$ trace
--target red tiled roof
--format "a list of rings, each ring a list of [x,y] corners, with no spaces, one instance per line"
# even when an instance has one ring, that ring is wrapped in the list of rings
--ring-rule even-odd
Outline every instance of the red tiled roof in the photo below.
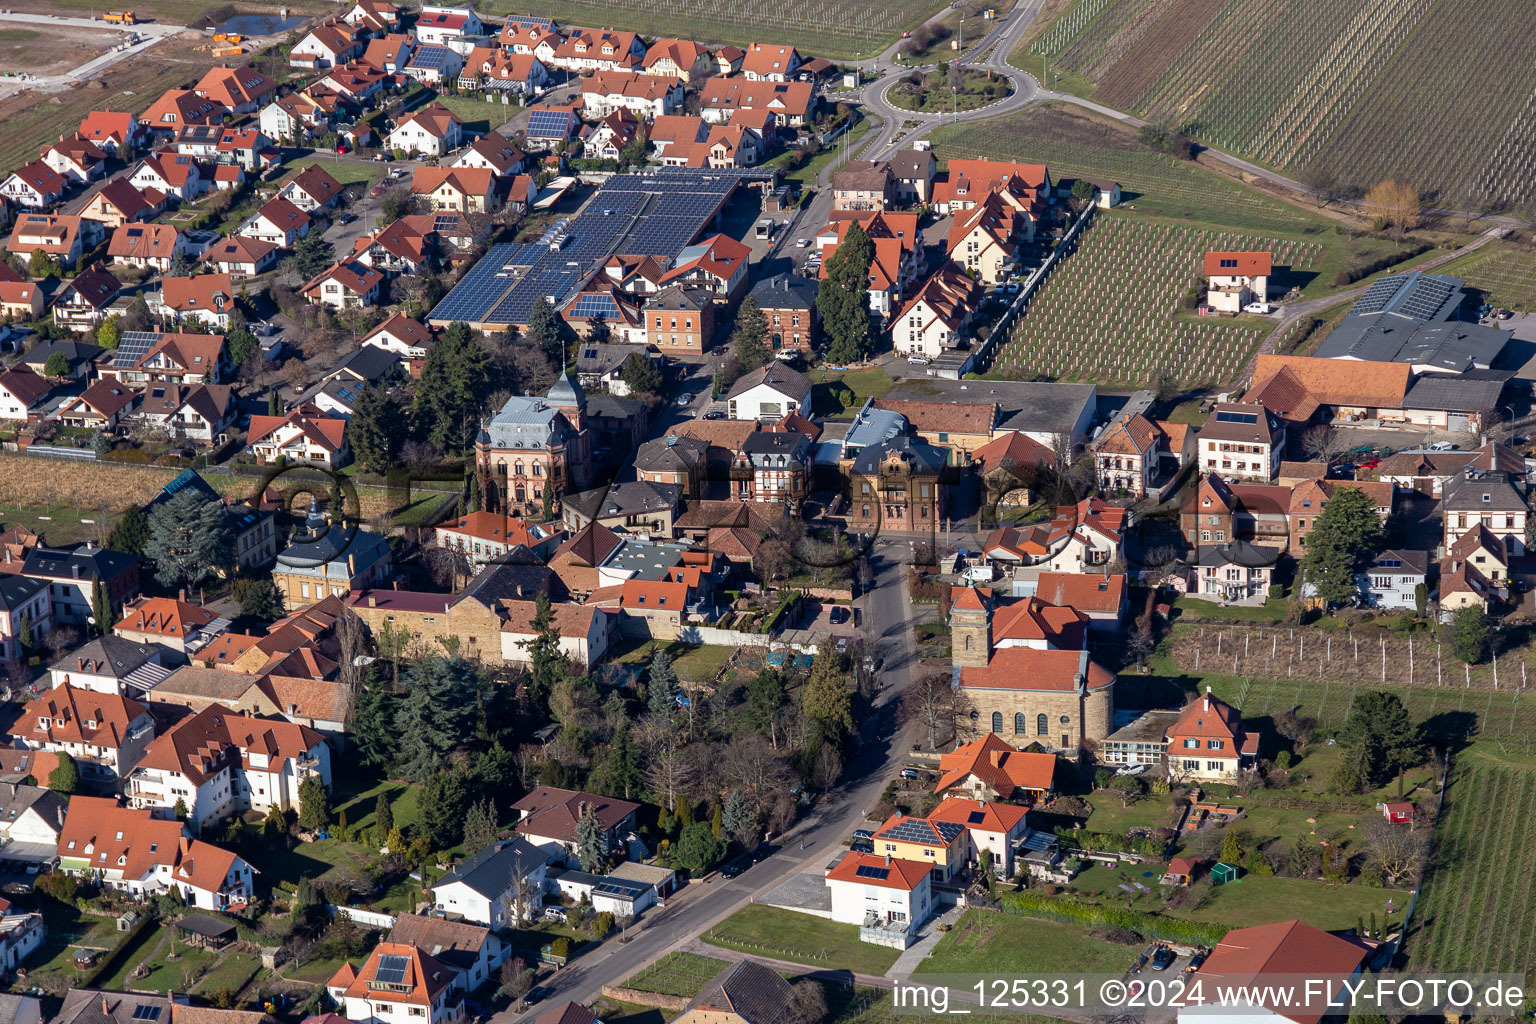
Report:
[[[958,798],[946,798],[929,815],[930,820],[944,821],[961,825],[971,830],[1006,833],[1018,827],[1026,818],[1027,808],[1017,805]]]
[[[994,733],[988,733],[983,737],[940,756],[940,769],[943,774],[934,789],[934,793],[940,793],[973,775],[1000,794],[1010,796],[1017,789],[1047,793],[1052,789],[1056,763],[1055,755],[1041,752],[1024,752],[1016,750]]]
[[[1090,659],[1085,651],[1061,650],[1042,650],[1024,647],[1011,647],[995,651],[986,667],[969,666],[961,668],[961,685],[968,688],[1031,691],[1070,692],[1077,688],[1079,675],[1084,674],[1087,689],[1096,690],[1111,686],[1115,679],[1114,674]]]
[[[919,887],[931,871],[927,863],[862,853],[849,853],[825,873],[826,880],[837,882],[844,882],[910,891]]]
[[[1245,251],[1209,251],[1205,254],[1204,267],[1206,276],[1219,276],[1228,277],[1241,276],[1248,277],[1267,276],[1272,273],[1272,256],[1271,252]]]

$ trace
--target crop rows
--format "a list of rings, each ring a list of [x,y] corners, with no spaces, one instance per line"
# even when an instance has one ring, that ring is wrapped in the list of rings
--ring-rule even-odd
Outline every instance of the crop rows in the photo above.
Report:
[[[539,12],[578,24],[615,25],[654,35],[672,34],[705,42],[734,42],[740,45],[758,41],[792,44],[813,54],[872,52],[933,12],[936,4],[902,0],[890,4],[865,0],[832,0],[826,3],[782,3],[765,6],[751,0],[708,0],[680,5],[670,0],[553,0],[538,7]],[[499,11],[524,8],[502,1],[492,5]]]
[[[1415,914],[1414,933],[1407,949],[1415,971],[1525,971],[1536,958],[1536,883],[1536,844],[1532,844],[1528,826],[1536,809],[1536,772],[1494,764],[1458,765],[1447,789],[1446,804],[1437,823],[1430,866]]]
[[[1066,256],[1032,300],[1015,333],[997,355],[992,371],[998,377],[1088,380],[1139,386],[1168,369],[1182,386],[1224,383],[1236,378],[1264,333],[1217,318],[1203,319],[1176,315],[1177,304],[1202,271],[1203,254],[1209,249],[1272,250],[1277,265],[1311,268],[1322,255],[1321,245],[1136,220],[1111,214],[1098,217],[1081,235],[1076,253]]]
[[[1526,0],[1223,0],[1219,12],[1190,0],[1108,0],[1083,0],[1060,17],[1035,44],[1035,52],[1051,55],[1063,70],[1080,73],[1096,84],[1096,98],[1180,129],[1203,142],[1324,181],[1364,188],[1391,176],[1406,180],[1443,205],[1479,206],[1526,202],[1536,196],[1536,63],[1529,59],[1529,40],[1536,36],[1536,5]],[[1453,59],[1474,38],[1475,57]]]
[[[1483,291],[1489,304],[1525,311],[1536,311],[1536,253],[1520,250],[1488,247],[1443,267],[1436,272],[1464,279],[1470,287]]]

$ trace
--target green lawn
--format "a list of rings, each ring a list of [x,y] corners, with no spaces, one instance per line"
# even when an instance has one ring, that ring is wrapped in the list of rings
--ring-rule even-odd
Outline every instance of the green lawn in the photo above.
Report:
[[[259,958],[247,953],[232,951],[220,955],[217,964],[201,978],[197,986],[200,993],[212,994],[224,991],[239,992],[261,967]]]
[[[914,974],[960,974],[995,973],[1003,964],[1011,974],[1038,974],[1066,972],[1119,974],[1129,968],[1140,952],[1139,948],[1112,944],[1092,937],[1087,928],[975,908],[967,910],[953,928],[945,934]]]
[[[665,1024],[680,1015],[677,1011],[668,1011],[605,997],[601,997],[593,1007],[603,1024]]]
[[[440,94],[434,102],[443,105],[464,122],[463,128],[466,133],[477,136],[500,128],[511,120],[522,109],[515,104],[492,103],[475,96],[449,96]]]
[[[946,79],[935,72],[925,77],[921,87],[904,82],[889,90],[887,97],[894,107],[924,113],[956,113],[976,109],[1004,99],[1011,93],[1007,81],[991,73],[969,70],[962,72],[962,79],[958,89],[951,89]],[[1001,92],[997,87],[1001,83]]]
[[[1171,827],[1167,810],[1167,799],[1150,796],[1133,803],[1129,808],[1123,807],[1121,799],[1108,792],[1094,792],[1089,798],[1094,810],[1086,825],[1087,830],[1099,833],[1122,834],[1133,828],[1152,828]]]
[[[1185,622],[1245,622],[1278,623],[1284,620],[1286,613],[1286,602],[1284,598],[1268,598],[1263,606],[1242,607],[1232,606],[1223,607],[1215,602],[1192,598],[1180,597],[1174,601],[1175,619]]]
[[[329,155],[316,154],[298,159],[286,164],[287,172],[283,177],[284,182],[290,180],[306,167],[313,165],[318,165],[339,183],[345,185],[361,182],[372,184],[382,179],[386,170],[382,164],[340,159]]]
[[[866,399],[883,397],[891,388],[893,383],[881,368],[838,371],[823,368],[816,373],[812,396],[813,406],[817,412],[835,418],[851,418],[862,406]]]
[[[1412,894],[1404,891],[1368,887],[1360,884],[1330,885],[1320,881],[1272,876],[1243,875],[1240,881],[1213,887],[1209,901],[1196,910],[1179,912],[1178,916],[1201,922],[1216,923],[1236,928],[1271,923],[1278,920],[1299,919],[1324,930],[1337,931],[1352,928],[1360,918],[1369,918],[1374,911],[1382,921],[1387,900],[1392,898],[1399,913],[1405,908]]]
[[[784,175],[786,182],[793,182],[803,187],[815,184],[826,165],[846,150],[850,152],[855,151],[863,135],[871,127],[871,121],[867,118],[861,118],[844,136],[837,139],[834,143],[812,157],[802,166]],[[770,160],[764,166],[773,166],[776,161]]]
[[[64,503],[58,503],[43,507],[30,507],[8,504],[0,505],[0,520],[6,528],[21,525],[38,534],[46,544],[57,546],[69,546],[88,540],[98,540],[109,532],[119,516],[119,511],[102,509],[95,510],[83,509]]]
[[[727,961],[685,952],[675,952],[668,954],[622,983],[622,987],[644,992],[651,992],[669,996],[692,997],[712,978],[727,965]]]
[[[869,975],[883,975],[895,962],[899,951],[859,941],[857,926],[838,923],[796,912],[753,903],[743,908],[705,934],[704,941],[710,944],[739,951],[823,968],[842,969]]]

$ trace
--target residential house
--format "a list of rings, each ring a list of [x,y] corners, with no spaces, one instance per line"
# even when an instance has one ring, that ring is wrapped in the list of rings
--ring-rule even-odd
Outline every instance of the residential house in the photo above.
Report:
[[[872,211],[886,210],[890,202],[892,182],[889,164],[884,161],[862,161],[854,160],[848,162],[832,176],[833,210]]]
[[[111,305],[120,294],[121,284],[115,276],[98,266],[91,266],[57,292],[53,304],[54,322],[59,326],[77,332],[94,330],[108,316]]]
[[[1028,831],[1025,823],[1027,808],[1013,804],[950,797],[943,800],[928,816],[930,823],[942,822],[960,826],[964,830],[967,841],[967,862],[980,866],[982,852],[988,854],[993,874],[1000,879],[1011,879],[1015,874],[1014,851]]]
[[[134,642],[110,633],[98,637],[48,666],[52,687],[72,685],[78,690],[88,690],[111,695],[121,695],[129,685],[136,690],[144,686],[150,686],[169,675],[171,670],[164,665],[170,658],[169,652],[157,643]]]
[[[48,380],[27,367],[14,367],[0,374],[0,420],[25,421],[37,412],[39,407],[52,391],[52,386]]]
[[[898,151],[889,161],[892,182],[891,195],[896,202],[905,205],[927,204],[931,198],[933,183],[937,173],[937,160],[931,149],[924,144],[920,147]]]
[[[1515,450],[1500,442],[1492,441],[1478,448],[1436,452],[1425,450],[1407,450],[1384,458],[1376,468],[1376,478],[1403,490],[1415,490],[1435,498],[1441,497],[1446,483],[1470,470],[1503,473],[1513,482],[1523,483],[1526,475],[1524,458]]]
[[[1246,731],[1239,711],[1211,693],[1208,686],[1206,692],[1184,707],[1177,720],[1167,731],[1167,769],[1170,777],[1182,781],[1232,781],[1243,771],[1256,766],[1259,747],[1259,735]]]
[[[300,786],[315,777],[329,790],[331,778],[330,750],[320,732],[290,722],[245,716],[220,705],[210,705],[150,741],[128,777],[125,789],[130,807],[150,809],[163,818],[175,812],[192,830],[202,830],[230,815],[251,811],[263,813],[273,808],[298,811]]]
[[[736,381],[727,394],[729,419],[737,420],[777,421],[786,414],[798,412],[807,415],[811,412],[812,384],[809,378],[793,369],[776,362],[744,375]]]
[[[144,268],[169,273],[179,257],[187,257],[189,250],[186,237],[171,224],[126,224],[116,229],[110,238],[107,254],[112,264]]]
[[[1428,594],[1429,553],[1421,550],[1401,549],[1390,549],[1379,552],[1357,575],[1361,603],[1367,607],[1389,610],[1416,612],[1419,605],[1419,588],[1424,586],[1426,598]]]
[[[248,446],[259,462],[271,465],[281,457],[289,463],[320,465],[334,470],[349,461],[350,454],[345,437],[346,420],[328,416],[314,406],[300,404],[282,416],[253,415],[248,430]]]
[[[281,186],[277,198],[286,199],[300,210],[309,213],[322,208],[334,206],[342,190],[342,186],[330,175],[317,165],[311,164]]]
[[[63,137],[57,142],[47,144],[41,150],[41,160],[71,183],[83,185],[100,178],[105,170],[106,154],[89,140],[77,134]]]
[[[498,133],[490,132],[472,141],[455,157],[450,166],[454,168],[467,168],[489,170],[500,180],[516,174],[528,168],[528,157],[510,141]]]
[[[600,586],[599,569],[624,543],[623,539],[613,530],[599,522],[593,521],[574,533],[559,546],[548,562],[549,568],[556,574],[566,590],[574,596],[584,598]]]
[[[993,192],[975,206],[957,213],[951,223],[946,242],[950,259],[974,274],[983,284],[996,284],[1017,266],[1019,244],[1033,237],[1036,224],[1025,208],[1009,201],[1005,192]]]
[[[0,196],[22,209],[42,209],[62,200],[69,188],[69,182],[65,177],[43,160],[35,160],[22,166],[0,182]]]
[[[24,632],[30,632],[34,642],[52,631],[53,623],[48,584],[22,575],[0,575],[0,663],[13,666],[22,664],[28,653],[22,643]]]
[[[718,48],[714,52],[714,73],[719,76],[724,77],[735,75],[740,72],[742,63],[745,57],[745,50],[738,46],[728,44]]]
[[[641,482],[676,486],[687,499],[698,499],[707,476],[708,443],[702,440],[670,433],[666,436],[654,438],[645,442],[634,452],[633,463],[637,477]]]
[[[526,148],[542,151],[554,150],[578,137],[582,129],[582,124],[575,105],[536,104],[530,107],[530,117],[524,132],[523,143]]]
[[[260,109],[266,96],[276,90],[277,85],[250,66],[241,68],[215,67],[206,72],[193,89],[194,93],[216,103],[225,110],[237,116],[255,113]]]
[[[126,112],[102,111],[91,111],[80,123],[78,134],[105,152],[121,158],[130,150],[139,144],[144,134],[143,130],[133,114]]]
[[[234,311],[237,292],[229,274],[211,273],[187,277],[163,277],[160,282],[160,291],[151,295],[149,303],[151,313],[175,325],[195,325],[222,331],[228,329],[231,315]]]
[[[102,378],[137,384],[155,382],[181,384],[215,384],[228,378],[232,372],[223,335],[175,332],[155,335],[143,355],[134,360],[132,352],[120,347],[111,362],[102,365],[99,369]]]
[[[1043,164],[1027,164],[979,159],[950,159],[945,174],[936,178],[933,184],[932,204],[939,215],[946,215],[966,211],[983,202],[993,193],[1004,192],[1026,209],[1031,210],[1045,201],[1051,190],[1051,181],[1047,166]]]
[[[1267,597],[1274,578],[1275,569],[1283,553],[1282,549],[1258,546],[1246,540],[1234,540],[1222,545],[1203,545],[1197,548],[1191,563],[1189,594],[1223,602],[1251,600],[1261,603]]]
[[[675,1020],[675,1024],[779,1024],[785,1019],[785,1008],[791,1004],[792,993],[788,982],[766,965],[752,960],[743,960],[722,968],[688,1004],[685,1012]],[[539,1017],[534,1024],[602,1024],[578,1008],[569,1005],[557,1014],[552,1013]]]
[[[438,547],[463,553],[478,565],[497,560],[524,560],[542,563],[564,539],[564,534],[513,516],[480,511],[465,514],[448,524],[438,524],[435,529],[435,540]]]
[[[187,124],[220,124],[226,111],[218,102],[186,89],[173,88],[167,90],[138,117],[139,125],[152,140],[172,138]]]
[[[387,137],[387,145],[391,148],[413,154],[441,156],[458,147],[462,140],[462,120],[440,104],[430,104],[403,116]]]
[[[909,856],[849,853],[824,872],[831,905],[830,919],[836,922],[859,925],[861,940],[905,950],[920,925],[926,922],[934,907],[931,885],[935,879],[931,861],[912,859],[909,853],[914,844],[905,843]],[[760,1016],[761,1021],[775,1021],[775,1016]],[[919,826],[911,825],[910,830],[916,835]],[[956,827],[956,834],[963,837],[964,830]],[[717,1019],[700,1016],[700,1022]]]
[[[749,81],[790,82],[804,61],[794,47],[777,46],[770,44],[753,43],[747,47],[741,66],[741,75]]]
[[[502,51],[477,48],[469,57],[460,73],[459,87],[471,91],[482,90],[493,94],[498,93],[511,97],[531,97],[539,94],[550,81],[550,72],[542,61],[531,53],[506,53]]]
[[[303,286],[300,291],[310,303],[335,309],[360,308],[379,303],[385,278],[380,272],[357,260],[346,260],[335,264]]]
[[[1443,543],[1447,552],[1470,530],[1481,525],[1501,541],[1513,556],[1520,556],[1526,552],[1526,525],[1530,510],[1520,490],[1515,487],[1506,473],[1494,471],[1467,470],[1460,476],[1445,482],[1440,508],[1443,521]]]
[[[1268,298],[1268,280],[1272,273],[1272,252],[1209,251],[1204,255],[1205,275],[1208,280],[1206,305],[1214,311],[1232,314],[1241,313],[1247,305],[1254,302],[1265,303]]]
[[[100,242],[104,233],[100,222],[77,216],[58,214],[21,214],[17,218],[7,243],[7,252],[29,261],[39,250],[66,269],[73,268],[84,252]]]
[[[655,537],[670,537],[681,496],[680,489],[665,484],[651,484],[640,481],[623,481],[605,488],[565,495],[561,504],[562,521],[567,531],[578,532],[592,522],[598,522],[613,529]]]
[[[1346,982],[1358,985],[1357,978],[1372,948],[1363,942],[1333,935],[1299,920],[1229,930],[1189,979],[1191,990],[1201,993],[1178,1009],[1178,1024],[1193,1024],[1216,1017],[1234,1017],[1260,1024],[1317,1024],[1336,1015],[1337,1007],[1349,1004]],[[1284,985],[1282,978],[1307,977],[1306,996],[1288,1000],[1276,994]],[[1210,993],[1220,989],[1230,990],[1236,997],[1222,1000],[1220,1008],[1206,1004],[1218,1002]]]
[[[701,355],[711,348],[715,326],[715,304],[708,294],[694,288],[686,288],[677,285],[663,288],[646,300],[642,314],[645,342],[664,354]]]
[[[934,530],[946,515],[948,504],[948,488],[943,476],[949,453],[920,439],[899,435],[861,449],[848,469],[850,501],[848,518],[849,528],[872,534],[881,530]]]
[[[600,119],[617,110],[626,109],[647,122],[659,116],[673,114],[681,108],[684,96],[683,84],[678,79],[629,71],[598,71],[583,81],[582,90],[583,109],[589,116]]]
[[[115,178],[103,184],[90,198],[79,214],[88,219],[99,221],[107,228],[116,228],[131,222],[148,220],[164,210],[165,195],[154,189],[139,190],[126,178]]]
[[[802,128],[813,118],[817,103],[813,88],[808,82],[756,82],[743,78],[713,78],[705,81],[700,89],[701,117],[710,124],[725,124],[740,110],[764,109],[772,112],[788,127]]]
[[[1511,552],[1505,541],[1487,527],[1479,524],[1469,529],[1452,544],[1446,548],[1446,560],[1456,567],[1466,565],[1491,588],[1503,589],[1509,581],[1509,574],[1511,563]]]
[[[134,417],[138,423],[163,431],[166,436],[178,441],[191,441],[209,445],[224,438],[237,419],[234,389],[227,385],[205,384],[188,385],[166,384],[152,384],[145,388]]]
[[[927,865],[932,882],[946,883],[964,871],[967,859],[967,844],[964,826],[947,821],[937,821],[892,813],[874,832],[872,843],[876,856]]]
[[[424,4],[414,26],[414,31],[418,39],[425,43],[445,46],[472,37],[481,37],[488,34],[487,28],[472,8]]]
[[[1177,480],[1195,436],[1188,424],[1152,419],[1140,412],[1118,417],[1096,436],[1089,446],[1101,490],[1108,492],[1123,492],[1136,499],[1152,494],[1162,497]]]
[[[724,234],[716,234],[684,248],[679,252],[672,266],[658,281],[659,286],[676,283],[695,285],[713,293],[715,301],[723,304],[732,301],[745,286],[749,275],[750,249],[744,244]]]
[[[428,344],[432,339],[432,332],[426,326],[402,313],[395,313],[362,339],[360,343],[361,347],[377,347],[408,359],[420,359],[426,357]]]
[[[1288,554],[1299,560],[1305,553],[1306,539],[1329,500],[1342,490],[1350,488],[1363,491],[1384,527],[1393,510],[1395,495],[1393,485],[1376,481],[1342,481],[1322,479],[1312,479],[1292,485],[1289,509],[1288,540]]]
[[[24,281],[0,281],[0,318],[7,322],[28,322],[38,319],[45,309],[42,286],[30,280]]]
[[[1089,634],[1111,643],[1120,637],[1122,621],[1128,610],[1126,574],[1070,573],[1044,572],[1036,578],[1034,595],[1040,600],[1059,607],[1070,607],[1086,617]]]
[[[757,302],[768,324],[768,340],[773,352],[797,352],[808,358],[814,353],[819,339],[820,317],[816,301],[817,285],[809,279],[788,272],[761,279],[749,293]]]
[[[307,236],[311,222],[309,215],[292,201],[279,197],[265,203],[237,229],[237,235],[272,244],[280,248],[291,248],[298,239]]]
[[[449,46],[431,45],[418,45],[409,56],[402,71],[404,76],[430,86],[441,86],[445,83],[455,83],[459,78],[464,66],[464,57]]]
[[[510,948],[495,930],[463,921],[451,921],[442,917],[413,914],[397,915],[386,941],[428,950],[436,960],[454,972],[452,988],[462,995],[469,995],[497,976],[500,966],[510,955]]]
[[[14,739],[30,750],[70,755],[76,762],[86,787],[115,793],[132,768],[138,762],[154,734],[154,722],[146,705],[120,694],[99,692],[66,682],[44,692],[26,704],[12,728]],[[0,577],[1,583],[16,577]]]
[[[547,35],[535,45],[533,52],[544,63],[576,72],[597,71],[633,71],[640,67],[646,52],[646,47],[635,32],[573,28],[564,41],[556,45],[557,35]]]
[[[640,136],[640,122],[628,108],[620,107],[602,119],[584,143],[584,152],[589,158],[618,161],[624,152]]]
[[[982,292],[976,281],[951,260],[940,268],[917,289],[896,314],[891,329],[894,351],[907,357],[932,360],[957,347],[965,335],[967,324]]]
[[[456,972],[425,951],[413,945],[381,942],[358,969],[345,961],[326,984],[326,991],[346,1019],[361,1024],[381,1024],[394,1018],[421,1017],[424,1024],[454,1024],[464,1017],[463,993],[452,987]]]
[[[194,200],[208,189],[208,184],[203,171],[203,166],[195,157],[165,148],[146,155],[135,167],[128,178],[129,184],[142,191],[153,189],[164,195],[183,201]]]
[[[548,786],[540,786],[511,805],[520,814],[515,829],[519,835],[537,847],[556,852],[555,859],[566,860],[576,857],[578,828],[581,818],[589,814],[597,819],[602,839],[608,849],[623,851],[627,860],[628,833],[634,829],[640,805],[620,799]]]
[[[279,244],[239,234],[229,236],[212,246],[204,255],[203,259],[216,273],[228,276],[232,282],[256,276],[274,268],[278,261]]]
[[[546,485],[553,488],[556,497],[588,483],[590,459],[589,439],[584,429],[584,396],[575,390],[574,408],[565,408],[549,401],[549,397],[512,396],[486,424],[476,442],[476,458],[485,491],[481,507],[492,510],[503,509],[518,514],[533,514],[542,510]],[[564,389],[561,379],[550,389]]]
[[[810,437],[795,431],[758,431],[747,437],[732,473],[735,483],[736,497],[745,500],[781,504],[794,511],[809,493],[813,446]]]
[[[150,811],[118,806],[115,799],[73,796],[58,844],[59,868],[71,874],[92,876],[104,887],[120,890],[140,900],[164,892],[172,893],[184,903],[202,910],[235,912],[246,906],[254,896],[253,868],[240,857],[213,844],[190,838],[182,822],[154,818]]]
[[[385,0],[356,0],[351,9],[341,16],[343,20],[368,32],[375,33],[388,32],[401,26],[401,8]]]
[[[1203,473],[1218,473],[1225,479],[1270,482],[1276,475],[1284,448],[1285,432],[1280,420],[1260,403],[1218,403],[1208,420],[1197,432],[1198,470]]]
[[[95,364],[108,352],[104,348],[85,342],[68,339],[38,343],[16,362],[18,366],[25,366],[35,372],[44,375],[49,362],[55,356],[61,357],[69,367],[62,377],[70,380],[83,381],[89,379],[95,369]]]
[[[217,614],[183,599],[139,596],[122,609],[122,618],[112,626],[112,635],[141,644],[156,644],[184,656],[211,637],[210,633],[219,631],[224,627],[211,625],[219,618]]]
[[[313,28],[289,50],[289,66],[315,70],[326,68],[345,63],[362,54],[365,43],[364,33],[360,26],[355,26],[340,18],[327,18]]]
[[[355,530],[342,523],[329,523],[319,509],[312,506],[303,529],[295,532],[286,547],[279,551],[272,576],[287,609],[295,609],[327,597],[339,598],[350,591],[367,589],[381,585],[392,573],[393,557],[387,541],[380,535],[364,530]]]
[[[140,397],[137,392],[118,381],[102,379],[96,382],[79,394],[67,397],[46,418],[70,427],[93,429],[110,433],[132,412]]]
[[[1052,753],[1018,751],[1001,738],[1000,729],[986,733],[980,738],[961,745],[951,752],[940,755],[940,777],[934,789],[934,793],[950,796],[965,795],[979,801],[1000,801],[1032,803],[1054,792],[1054,776],[1057,760]],[[1015,735],[1026,736],[1021,720],[1015,723]]]
[[[411,191],[413,195],[423,197],[432,210],[455,210],[466,213],[493,213],[500,205],[494,172],[487,168],[443,167],[417,166],[412,172]]]

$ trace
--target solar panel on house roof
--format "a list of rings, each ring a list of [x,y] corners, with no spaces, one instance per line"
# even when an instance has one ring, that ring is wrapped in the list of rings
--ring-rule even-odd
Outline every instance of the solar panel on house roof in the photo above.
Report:
[[[642,896],[648,887],[644,884],[610,877],[598,884],[593,886],[592,892],[593,896],[606,896],[631,901]]]
[[[981,811],[971,811],[968,816],[968,824],[978,824],[984,822],[986,817],[985,812]]]
[[[132,1015],[132,1019],[144,1021],[153,1021],[158,1020],[161,1014],[161,1008],[157,1005],[146,1005],[135,1006]]]
[[[937,825],[922,819],[914,819],[901,822],[892,828],[883,830],[878,833],[880,838],[901,841],[932,844]]]
[[[617,304],[612,295],[597,293],[581,294],[567,311],[568,315],[580,318],[616,318],[619,312]]]
[[[535,110],[531,112],[526,134],[531,137],[563,137],[568,129],[572,114],[565,111]]]
[[[889,877],[889,869],[884,867],[878,867],[871,865],[859,865],[856,869],[856,876],[858,877],[885,880]]]
[[[419,47],[408,63],[413,67],[432,69],[440,69],[454,51],[446,47],[428,46]]]
[[[407,957],[395,955],[381,955],[376,974],[376,980],[381,983],[388,984],[404,984],[409,962]]]
[[[119,343],[112,360],[113,365],[123,366],[135,364],[146,355],[154,345],[158,344],[162,337],[161,332],[149,332],[127,331],[122,333]]]
[[[1257,414],[1226,411],[1217,411],[1216,416],[1217,422],[1224,422],[1242,424],[1253,424],[1257,423]]]

